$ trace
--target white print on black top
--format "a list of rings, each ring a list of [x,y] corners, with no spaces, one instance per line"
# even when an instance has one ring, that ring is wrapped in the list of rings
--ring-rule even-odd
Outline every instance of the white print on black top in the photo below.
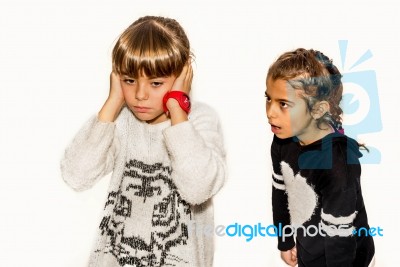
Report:
[[[313,188],[307,183],[306,178],[302,177],[299,172],[295,175],[293,170],[288,163],[282,161],[280,162],[282,175],[273,174],[273,186],[278,189],[282,190],[286,190],[288,197],[288,208],[290,212],[292,225],[301,225],[311,219],[311,217],[314,213],[318,202],[318,197]]]
[[[312,215],[313,215],[318,204],[318,196],[315,192],[312,186],[308,185],[306,178],[300,175],[300,172],[295,175],[293,170],[288,163],[281,161],[281,169],[282,175],[280,175],[273,173],[273,186],[277,189],[286,191],[288,198],[288,208],[290,212],[291,222],[292,225],[301,225],[310,220]],[[321,225],[323,230],[330,236],[351,236],[355,229],[352,224],[356,216],[357,212],[356,211],[348,216],[343,216],[335,217],[334,215],[326,213],[322,209],[321,214]]]
[[[190,205],[182,199],[171,179],[171,168],[160,163],[149,165],[136,160],[131,160],[126,163],[119,191],[110,192],[104,209],[112,208],[112,215],[103,217],[100,227],[102,235],[107,237],[104,253],[109,253],[115,256],[120,266],[127,264],[138,267],[145,266],[179,266],[176,264],[189,264],[186,260],[174,254],[171,250],[180,252],[187,243],[188,237],[188,223],[191,219]]]

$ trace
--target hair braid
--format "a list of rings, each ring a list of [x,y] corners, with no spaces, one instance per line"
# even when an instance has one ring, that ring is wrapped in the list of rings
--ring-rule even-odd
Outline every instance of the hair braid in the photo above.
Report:
[[[329,74],[329,78],[331,83],[331,88],[327,100],[330,105],[330,113],[326,115],[328,120],[330,120],[330,124],[334,126],[338,130],[342,129],[342,118],[341,116],[343,112],[339,104],[342,98],[343,86],[341,80],[342,76],[340,72],[330,59],[325,55],[321,52],[316,50],[315,53],[315,57],[323,66]]]

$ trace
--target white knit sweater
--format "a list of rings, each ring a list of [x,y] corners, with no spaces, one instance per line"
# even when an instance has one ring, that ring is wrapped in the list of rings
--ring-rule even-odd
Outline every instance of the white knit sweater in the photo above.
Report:
[[[212,197],[222,187],[225,176],[225,155],[220,125],[216,114],[209,106],[194,102],[188,121],[171,126],[170,120],[154,125],[139,121],[128,108],[123,108],[115,123],[100,122],[95,115],[81,129],[66,150],[61,163],[62,176],[67,184],[78,191],[90,188],[102,177],[113,171],[104,210],[103,218],[99,226],[98,240],[90,258],[89,266],[176,266],[207,267],[212,266],[213,254],[213,236],[193,229],[208,229],[213,226],[213,212]]]

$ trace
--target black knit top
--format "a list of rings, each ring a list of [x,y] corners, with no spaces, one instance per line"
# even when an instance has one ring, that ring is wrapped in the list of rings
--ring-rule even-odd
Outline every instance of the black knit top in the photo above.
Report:
[[[274,224],[277,229],[284,229],[286,234],[282,234],[278,239],[278,249],[284,251],[293,248],[296,244],[298,256],[299,266],[313,266],[317,267],[332,266],[368,266],[374,254],[374,245],[372,237],[365,234],[366,231],[358,231],[363,228],[369,229],[367,215],[363,200],[360,182],[361,170],[358,158],[362,156],[356,141],[342,134],[335,132],[309,145],[301,146],[296,138],[280,139],[275,136],[271,148],[271,154],[273,166],[272,199]],[[294,232],[291,236],[292,228]]]

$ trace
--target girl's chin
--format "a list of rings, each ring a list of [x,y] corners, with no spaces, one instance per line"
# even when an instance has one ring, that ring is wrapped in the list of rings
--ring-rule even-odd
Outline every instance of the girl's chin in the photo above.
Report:
[[[277,137],[281,139],[285,139],[288,138],[293,137],[293,135],[283,132],[276,132],[278,133],[274,133]]]
[[[168,120],[168,118],[166,114],[164,113],[156,115],[147,113],[136,113],[134,112],[135,117],[139,120],[145,122],[149,124],[155,124],[163,122],[167,120]]]

